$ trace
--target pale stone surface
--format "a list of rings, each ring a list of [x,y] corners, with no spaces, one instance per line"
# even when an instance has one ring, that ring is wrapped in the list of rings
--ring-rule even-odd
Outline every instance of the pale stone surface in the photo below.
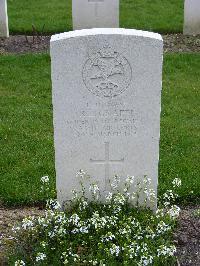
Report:
[[[118,29],[94,29],[70,32],[52,36],[51,41],[51,50],[53,97],[54,131],[57,188],[58,198],[61,203],[71,198],[71,188],[78,188],[78,182],[75,177],[78,170],[83,169],[94,178],[104,192],[109,191],[108,179],[116,174],[124,178],[128,175],[133,175],[142,181],[145,175],[152,179],[152,187],[156,192],[157,188],[159,152],[161,85],[162,81],[162,56],[163,42],[159,34],[134,30]]]
[[[119,26],[119,0],[72,0],[72,11],[73,25],[73,29],[78,29],[99,28],[118,28]]]
[[[195,35],[200,34],[200,0],[185,0],[184,13],[184,28],[183,33],[189,35]]]
[[[0,0],[0,37],[9,37],[8,21],[7,10],[7,0]]]

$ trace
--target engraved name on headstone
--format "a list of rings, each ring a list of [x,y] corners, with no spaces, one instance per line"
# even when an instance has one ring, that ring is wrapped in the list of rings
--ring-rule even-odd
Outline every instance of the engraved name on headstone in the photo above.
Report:
[[[79,187],[78,181],[75,177],[78,170],[83,168],[94,178],[104,193],[109,190],[109,178],[117,174],[125,178],[130,174],[142,181],[145,174],[152,179],[152,188],[156,191],[157,187],[159,149],[160,115],[161,81],[162,77],[162,37],[158,34],[134,30],[116,29],[93,29],[70,32],[52,36],[51,44],[52,78],[53,92],[54,136],[58,200],[62,203],[71,198],[71,190]]]
[[[7,11],[7,0],[0,0],[0,37],[9,37],[8,18]]]
[[[200,0],[185,0],[184,11],[184,28],[183,33],[187,35],[195,35],[200,34]]]
[[[77,29],[98,28],[118,28],[119,26],[119,0],[73,0],[72,3],[72,11],[73,25],[73,29]]]

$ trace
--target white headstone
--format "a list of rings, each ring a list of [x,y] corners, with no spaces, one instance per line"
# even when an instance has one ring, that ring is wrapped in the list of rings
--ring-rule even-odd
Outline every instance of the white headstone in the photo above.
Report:
[[[51,43],[52,78],[53,92],[54,133],[57,187],[58,198],[61,203],[71,198],[71,190],[78,187],[78,182],[75,176],[79,169],[85,169],[90,176],[95,178],[101,189],[106,192],[108,188],[108,179],[116,174],[126,178],[129,174],[141,179],[146,175],[152,179],[152,188],[157,191],[159,148],[161,96],[162,70],[162,37],[158,34],[128,29],[92,29],[65,33],[52,36]]]
[[[72,11],[73,25],[73,29],[77,29],[98,28],[118,28],[119,26],[119,0],[73,0],[72,3]]]
[[[184,28],[183,33],[189,35],[195,35],[200,34],[200,0],[185,0],[184,13]]]
[[[0,0],[0,37],[9,37],[8,21],[7,10],[7,0]]]

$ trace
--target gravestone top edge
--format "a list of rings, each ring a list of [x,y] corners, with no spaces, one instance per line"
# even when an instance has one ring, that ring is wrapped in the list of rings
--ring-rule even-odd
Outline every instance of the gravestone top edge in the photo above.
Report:
[[[157,33],[139,30],[132,29],[116,28],[94,28],[90,29],[86,29],[71,31],[53,35],[51,37],[50,43],[51,41],[51,43],[67,39],[72,38],[88,36],[99,35],[126,35],[130,36],[130,35],[138,37],[142,37],[149,38],[161,41],[163,41],[163,40],[161,35]]]

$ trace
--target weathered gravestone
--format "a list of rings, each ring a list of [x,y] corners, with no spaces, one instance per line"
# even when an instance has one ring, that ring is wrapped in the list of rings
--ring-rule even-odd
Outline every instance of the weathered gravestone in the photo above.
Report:
[[[7,10],[7,0],[0,0],[0,37],[9,37],[8,21]]]
[[[73,0],[72,3],[72,11],[73,25],[73,29],[77,29],[98,28],[118,28],[119,26],[119,0]]]
[[[102,191],[106,192],[109,188],[109,178],[117,174],[125,178],[129,175],[133,175],[142,180],[146,174],[152,181],[152,187],[156,192],[157,188],[159,151],[160,110],[162,67],[162,39],[159,34],[127,29],[92,29],[65,33],[52,36],[51,43],[52,76],[53,94],[54,132],[57,185],[58,198],[61,203],[71,198],[71,190],[78,187],[78,181],[75,177],[78,170],[83,169],[96,180]]]
[[[184,28],[183,33],[189,35],[195,35],[200,34],[200,0],[185,0],[184,13]]]

